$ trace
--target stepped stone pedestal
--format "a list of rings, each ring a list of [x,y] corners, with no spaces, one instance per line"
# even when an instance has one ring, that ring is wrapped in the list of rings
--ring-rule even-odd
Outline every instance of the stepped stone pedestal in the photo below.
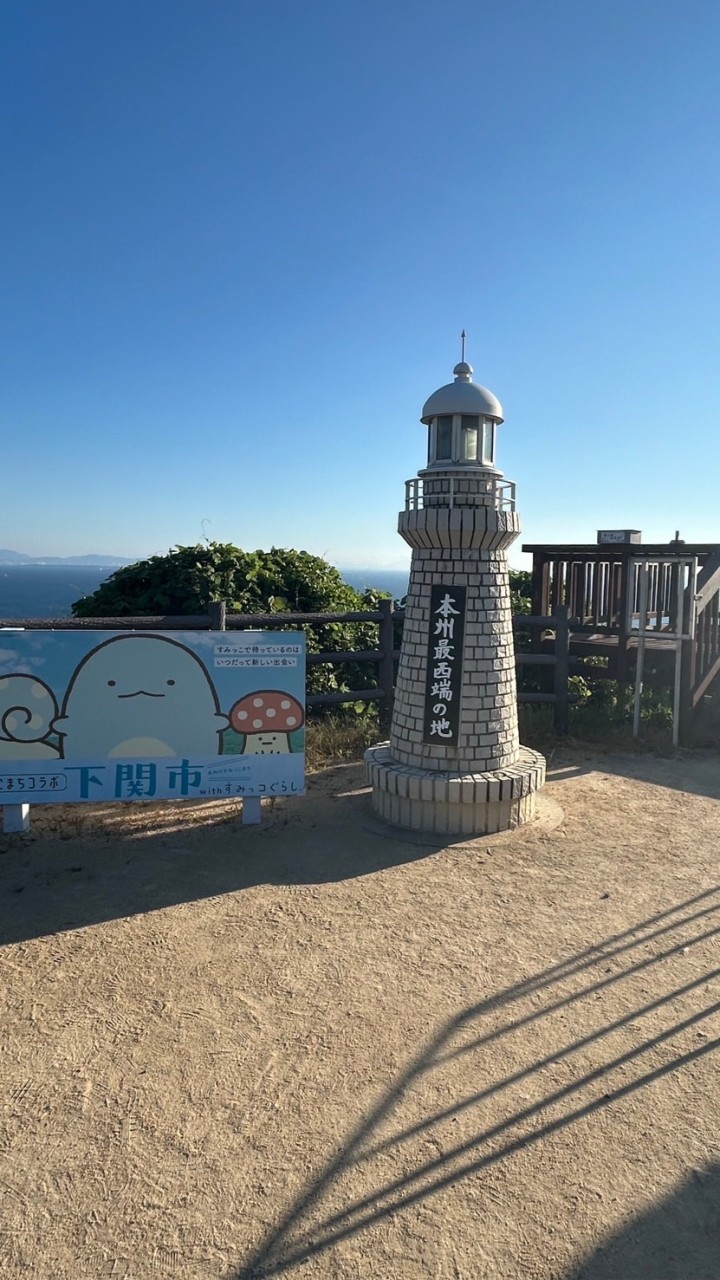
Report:
[[[516,680],[507,557],[507,549],[521,531],[513,487],[494,466],[495,431],[503,413],[494,395],[470,381],[471,368],[463,362],[455,368],[456,381],[435,393],[425,405],[422,420],[430,426],[429,466],[406,485],[406,508],[400,513],[398,530],[413,552],[390,740],[368,750],[365,757],[375,811],[387,821],[403,827],[442,834],[485,834],[513,828],[533,818],[536,794],[545,781],[545,761],[540,754],[519,745]]]
[[[399,765],[393,758],[390,743],[385,743],[369,749],[365,757],[368,777],[373,789],[373,807],[382,818],[395,825],[438,834],[489,834],[512,829],[532,819],[535,812],[535,795],[545,781],[545,762],[541,754],[520,746],[515,764],[503,770],[469,773],[423,769]]]

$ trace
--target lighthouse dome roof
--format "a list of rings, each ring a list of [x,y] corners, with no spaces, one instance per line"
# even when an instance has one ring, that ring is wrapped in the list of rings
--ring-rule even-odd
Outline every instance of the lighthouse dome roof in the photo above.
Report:
[[[421,421],[428,424],[433,417],[448,414],[474,414],[489,417],[498,422],[504,421],[502,405],[490,390],[472,381],[473,367],[462,360],[453,370],[455,376],[454,381],[439,388],[426,401],[422,410]]]

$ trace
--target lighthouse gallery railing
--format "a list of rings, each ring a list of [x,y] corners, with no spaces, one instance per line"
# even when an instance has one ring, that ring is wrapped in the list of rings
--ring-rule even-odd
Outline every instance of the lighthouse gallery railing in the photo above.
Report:
[[[478,479],[477,472],[467,472],[473,475],[473,491],[475,503],[484,492],[489,499],[487,505],[504,512],[516,512],[516,483],[493,476],[487,476],[482,481]],[[452,509],[455,504],[456,486],[456,477],[450,475],[447,498],[433,493],[432,498],[426,499],[423,477],[416,477],[405,482],[405,511],[419,510],[429,505],[435,506],[445,505]],[[461,503],[467,499],[458,492],[458,498]],[[463,473],[459,472],[457,480],[464,479]]]

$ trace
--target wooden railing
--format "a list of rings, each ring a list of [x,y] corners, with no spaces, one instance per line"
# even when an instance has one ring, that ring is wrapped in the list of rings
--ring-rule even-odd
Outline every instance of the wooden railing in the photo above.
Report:
[[[621,546],[594,546],[544,547],[526,544],[522,549],[533,552],[532,606],[534,614],[555,614],[558,605],[565,604],[574,621],[573,631],[631,638],[640,609],[641,592],[647,589],[647,609],[655,631],[674,630],[681,601],[679,597],[689,581],[678,582],[679,561],[686,563],[694,557],[702,570],[718,551],[718,544],[660,544],[645,545],[628,543]]]
[[[378,702],[381,731],[389,731],[394,687],[394,670],[393,649],[394,633],[392,601],[380,600],[377,610],[355,611],[340,613],[297,613],[243,614],[228,612],[225,602],[213,602],[209,607],[209,613],[200,615],[172,615],[47,619],[4,619],[1,627],[37,630],[142,630],[165,631],[190,630],[238,630],[257,629],[284,630],[338,623],[368,622],[377,624],[379,629],[378,649],[364,651],[335,651],[306,654],[307,666],[320,664],[339,665],[346,663],[374,663],[377,668],[377,686],[367,689],[306,695],[307,708],[360,701]]]
[[[573,661],[570,656],[570,630],[567,606],[559,605],[553,615],[513,615],[514,629],[528,628],[539,634],[552,630],[554,634],[553,652],[516,652],[516,668],[524,666],[551,666],[553,670],[553,689],[541,692],[518,690],[518,703],[549,703],[553,705],[554,729],[559,733],[567,733],[569,726],[569,707],[576,698],[570,693],[569,680]]]
[[[381,600],[376,610],[336,613],[295,613],[241,614],[228,612],[224,602],[210,604],[208,614],[48,619],[5,619],[0,628],[20,628],[28,630],[151,630],[156,631],[197,630],[296,629],[335,623],[375,623],[378,627],[378,648],[361,651],[326,651],[307,654],[307,666],[322,664],[338,666],[348,663],[375,664],[377,684],[370,688],[306,695],[307,708],[364,701],[378,703],[381,732],[389,732],[394,696],[395,666],[401,652],[396,646],[396,624],[404,620],[404,610],[393,610],[391,600]],[[518,691],[518,703],[547,703],[552,705],[555,729],[560,733],[567,732],[570,706],[573,700],[568,682],[572,660],[569,653],[570,633],[567,607],[560,605],[554,615],[514,615],[514,628],[554,633],[554,652],[516,653],[516,666],[553,666],[552,689],[538,692]]]

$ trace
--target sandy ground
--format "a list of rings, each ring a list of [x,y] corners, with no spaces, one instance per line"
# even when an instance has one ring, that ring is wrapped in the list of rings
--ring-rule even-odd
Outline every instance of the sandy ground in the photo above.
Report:
[[[359,767],[349,766],[315,777],[307,798],[276,805],[260,829],[243,829],[233,808],[177,806],[37,810],[30,836],[0,837],[2,1029],[0,1039],[0,1273],[3,1278],[238,1280],[252,1276],[464,1280],[711,1280],[720,1277],[720,1054],[720,758],[589,757],[555,756],[538,823],[516,834],[448,845],[395,832],[374,819]]]

